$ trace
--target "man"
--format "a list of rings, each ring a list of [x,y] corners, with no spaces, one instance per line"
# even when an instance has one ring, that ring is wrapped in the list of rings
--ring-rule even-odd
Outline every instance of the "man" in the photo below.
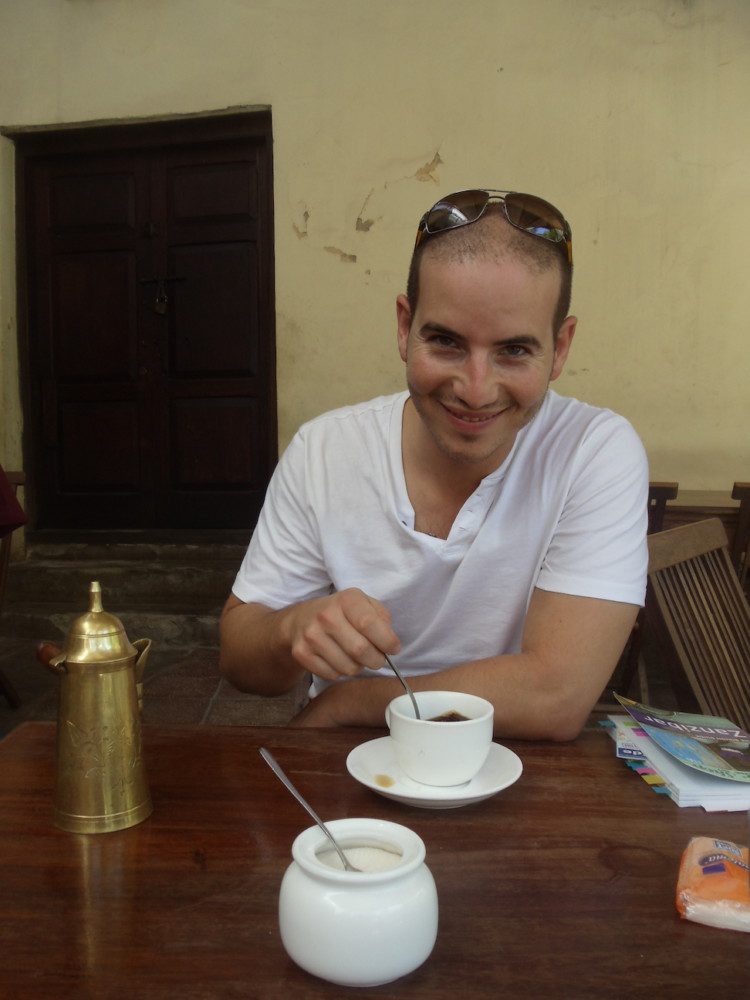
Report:
[[[625,419],[547,390],[564,368],[577,323],[568,313],[572,264],[570,227],[554,206],[534,196],[477,190],[453,194],[439,201],[420,221],[406,295],[397,297],[398,348],[406,367],[408,392],[324,414],[301,428],[277,467],[253,538],[221,618],[222,671],[238,688],[268,695],[285,693],[308,671],[313,677],[311,701],[295,720],[300,725],[384,725],[384,708],[403,689],[389,671],[381,672],[385,653],[393,654],[415,689],[469,690],[494,702],[496,736],[566,740],[576,737],[613,670],[645,597],[648,465],[640,441]]]

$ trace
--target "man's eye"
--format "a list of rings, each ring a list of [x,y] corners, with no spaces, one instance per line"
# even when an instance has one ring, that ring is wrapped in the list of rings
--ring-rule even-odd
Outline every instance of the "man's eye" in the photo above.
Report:
[[[506,357],[518,358],[523,357],[529,354],[528,348],[523,345],[517,344],[504,345],[500,355]]]
[[[430,339],[430,343],[439,348],[454,348],[456,345],[454,339],[447,335],[435,334]]]

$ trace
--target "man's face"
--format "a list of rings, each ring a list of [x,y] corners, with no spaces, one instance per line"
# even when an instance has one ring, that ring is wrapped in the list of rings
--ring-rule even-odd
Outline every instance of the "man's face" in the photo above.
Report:
[[[573,316],[565,320],[554,341],[552,325],[561,279],[555,268],[536,273],[525,262],[509,257],[500,262],[475,258],[464,262],[449,262],[431,259],[427,254],[421,263],[419,302],[413,317],[405,295],[397,299],[398,339],[400,354],[406,365],[407,383],[419,420],[420,447],[439,464],[445,461],[471,466],[482,478],[498,467],[509,453],[519,430],[533,419],[543,400],[549,383],[561,374],[577,323]]]

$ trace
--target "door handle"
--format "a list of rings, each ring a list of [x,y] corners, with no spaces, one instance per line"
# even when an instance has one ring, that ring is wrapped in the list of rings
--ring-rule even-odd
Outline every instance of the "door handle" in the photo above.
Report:
[[[154,311],[160,315],[165,315],[167,311],[168,299],[166,291],[166,285],[164,280],[160,280],[157,284],[156,293],[154,301]]]
[[[169,301],[167,293],[167,283],[181,282],[187,279],[179,276],[165,276],[146,279],[141,279],[140,284],[145,285],[156,284],[156,291],[153,306],[154,312],[160,315],[166,315]]]

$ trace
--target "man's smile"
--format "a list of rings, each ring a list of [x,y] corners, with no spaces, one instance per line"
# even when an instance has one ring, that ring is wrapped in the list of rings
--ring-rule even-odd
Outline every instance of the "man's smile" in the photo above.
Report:
[[[488,413],[478,413],[474,411],[465,411],[444,402],[440,402],[440,404],[450,417],[459,422],[480,425],[489,423],[501,415],[506,410],[504,408]]]

